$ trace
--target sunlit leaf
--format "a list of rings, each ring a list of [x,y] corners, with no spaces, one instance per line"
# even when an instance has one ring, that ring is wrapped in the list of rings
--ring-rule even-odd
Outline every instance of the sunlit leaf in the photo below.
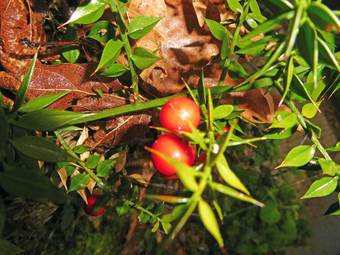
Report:
[[[160,19],[159,17],[145,16],[137,16],[132,19],[128,26],[128,34],[131,38],[136,40],[141,38],[150,32],[153,28],[158,23]]]
[[[277,168],[284,167],[297,167],[302,166],[306,164],[313,158],[315,151],[315,146],[309,145],[300,145],[290,150],[283,161]]]
[[[105,1],[101,0],[90,0],[87,4],[80,6],[78,6],[71,16],[70,18],[64,25],[71,23],[84,24],[88,24],[92,23],[96,21],[103,15],[105,8]]]
[[[223,241],[223,239],[219,229],[219,226],[213,211],[209,204],[203,200],[200,200],[198,205],[198,209],[201,221],[210,234],[215,238],[221,248],[222,247],[224,246]]]
[[[225,182],[231,186],[245,193],[246,194],[250,195],[250,193],[248,190],[239,179],[235,174],[230,168],[228,163],[225,158],[223,154],[216,162],[216,167],[220,175]]]
[[[232,105],[220,105],[216,107],[215,107],[213,111],[213,115],[214,119],[223,119],[227,117],[233,112],[234,108]]]
[[[140,47],[137,47],[134,51],[134,53],[131,58],[136,66],[140,69],[145,69],[149,67],[159,60],[160,58],[160,57],[150,52],[144,48]]]
[[[318,108],[315,107],[315,105],[311,103],[310,103],[303,105],[302,112],[303,116],[305,116],[307,118],[314,118],[318,111]],[[318,107],[319,107],[319,106],[321,103],[321,101],[316,103]]]
[[[19,89],[16,96],[13,108],[13,111],[16,111],[23,103],[25,99],[26,95],[27,92],[32,79],[36,63],[38,54],[38,51],[34,56],[27,72],[24,77],[22,81]]]
[[[295,113],[285,112],[277,112],[271,125],[269,128],[290,128],[296,125],[297,123],[297,117]]]
[[[21,106],[18,110],[20,112],[26,112],[24,113],[40,110],[50,105],[61,98],[68,94],[68,92],[63,92],[65,93],[51,94],[50,94],[38,97],[31,100],[25,104]]]
[[[108,64],[115,61],[119,55],[122,47],[123,47],[124,43],[122,41],[118,40],[111,40],[113,39],[109,40],[104,48],[101,56],[100,61],[95,71],[96,72]]]
[[[338,180],[338,176],[334,176],[336,177],[323,177],[320,179],[313,182],[306,193],[303,195],[302,199],[311,198],[328,196],[329,195],[336,189]]]

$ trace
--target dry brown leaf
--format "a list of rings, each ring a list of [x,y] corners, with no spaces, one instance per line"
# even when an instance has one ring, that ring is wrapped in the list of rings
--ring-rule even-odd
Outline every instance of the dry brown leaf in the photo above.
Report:
[[[61,168],[57,170],[59,176],[62,184],[67,192],[68,189],[67,184],[67,181],[68,177],[67,172],[65,168]]]

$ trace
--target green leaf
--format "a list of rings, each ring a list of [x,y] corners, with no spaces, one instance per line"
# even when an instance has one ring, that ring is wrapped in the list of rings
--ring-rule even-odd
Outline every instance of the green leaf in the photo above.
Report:
[[[150,32],[154,27],[160,21],[160,17],[146,16],[137,16],[132,19],[128,26],[128,33],[129,37],[136,40],[141,38]]]
[[[255,18],[253,19],[255,19],[259,22],[264,23],[262,22],[266,21],[266,19],[262,14],[259,6],[256,0],[249,0],[249,3],[250,9],[252,12],[251,16]]]
[[[163,229],[163,231],[166,233],[164,234],[168,234],[170,232],[172,225],[170,223],[161,221],[161,225]]]
[[[303,195],[302,199],[320,197],[322,197],[330,195],[335,190],[337,186],[338,176],[334,176],[336,177],[323,177],[320,179],[313,182],[306,193]]]
[[[317,105],[317,107],[312,103],[305,104],[302,109],[302,114],[307,118],[314,118],[317,113],[319,108],[318,108],[321,103],[321,101],[316,103]]]
[[[214,38],[216,38],[218,40],[223,41],[226,36],[226,30],[223,25],[222,25],[214,20],[209,19],[205,19],[205,21],[210,31]]]
[[[151,66],[160,59],[160,57],[148,51],[144,48],[140,47],[138,47],[134,50],[134,54],[131,57],[134,63],[138,68],[142,70],[147,68]]]
[[[124,65],[116,63],[112,63],[105,71],[101,73],[102,76],[109,77],[118,77],[122,75],[127,71],[128,71],[128,67],[127,69]]]
[[[313,67],[314,63],[314,54],[315,46],[316,36],[315,32],[311,26],[309,21],[307,19],[300,28],[300,31],[297,38],[297,46],[302,57],[308,62],[311,67]]]
[[[18,110],[19,112],[23,112],[26,113],[35,111],[40,110],[50,105],[61,98],[68,94],[68,92],[63,92],[65,93],[51,94],[50,94],[38,97],[31,100],[25,104],[21,106]]]
[[[95,169],[100,159],[100,155],[95,154],[90,156],[89,157],[86,162],[86,167],[91,169]]]
[[[122,41],[118,40],[112,40],[112,39],[108,41],[104,48],[102,53],[101,58],[97,67],[95,71],[96,72],[111,62],[113,62],[116,60],[120,53],[121,49],[124,45],[124,44]]]
[[[276,112],[274,119],[270,127],[268,128],[290,128],[296,125],[297,123],[297,117],[295,113],[285,112],[284,112],[278,111],[280,112]]]
[[[63,203],[65,200],[65,194],[61,191],[54,187],[48,178],[42,174],[41,170],[33,168],[11,167],[5,171],[0,173],[0,186],[7,192],[14,195],[26,198],[40,201],[49,200],[56,203]]]
[[[85,188],[90,182],[90,177],[88,175],[84,174],[79,174],[72,177],[70,186],[69,188],[69,192],[79,190]]]
[[[243,12],[243,8],[239,1],[240,0],[227,0],[227,4],[230,9],[234,12],[238,13],[242,13]]]
[[[218,223],[216,218],[212,209],[208,203],[201,199],[199,202],[198,207],[200,218],[204,226],[213,237],[215,238],[221,248],[224,246],[222,236],[220,232]]]
[[[62,162],[72,160],[71,156],[67,152],[63,150],[59,147],[53,142],[46,138],[34,136],[22,136],[11,141],[12,145],[21,153],[33,159],[46,161],[47,162]]]
[[[78,6],[71,16],[70,18],[64,25],[71,23],[82,24],[88,24],[92,23],[96,21],[103,15],[105,8],[105,2],[102,0],[90,0],[87,4],[82,6]]]
[[[321,159],[318,160],[318,162],[322,169],[324,175],[334,176],[336,174],[340,174],[340,166],[335,163],[334,161],[321,158]]]
[[[318,39],[319,57],[320,62],[325,64],[332,68],[336,69],[339,73],[340,71],[340,67],[337,60],[335,56],[331,50],[325,42],[319,38]]]
[[[226,105],[220,105],[214,108],[213,111],[213,115],[214,119],[223,119],[227,117],[233,112],[234,108],[232,105],[228,105],[224,104]]]
[[[27,92],[32,79],[36,63],[37,59],[38,51],[34,56],[30,65],[29,68],[28,72],[26,73],[21,83],[21,85],[17,93],[17,96],[16,96],[13,108],[13,111],[16,111],[23,103],[25,99],[26,95]]]
[[[77,49],[69,49],[71,50],[66,50],[62,51],[62,56],[66,59],[68,63],[76,63],[80,55],[80,51]]]
[[[189,201],[189,198],[185,197],[181,197],[169,195],[158,195],[148,194],[147,193],[146,198],[153,200],[155,200],[159,201],[173,204],[186,203]]]
[[[93,113],[83,113],[68,111],[44,109],[32,112],[23,115],[19,120],[14,121],[10,121],[13,125],[27,129],[41,131],[52,131],[71,123],[72,122],[77,122],[90,116],[93,116]]]
[[[237,199],[243,201],[251,203],[260,207],[264,206],[263,205],[262,203],[251,197],[232,188],[219,183],[213,182],[210,183],[211,188],[218,192]]]
[[[100,162],[97,167],[97,176],[100,177],[105,177],[110,175],[110,173],[113,169],[115,162],[114,160],[110,159],[109,160],[105,160]]]
[[[334,146],[326,149],[329,151],[336,152],[340,151],[340,142],[336,142],[338,143]]]
[[[6,209],[4,203],[4,202],[1,196],[0,197],[0,236],[4,235],[3,234],[4,229],[6,220]]]
[[[286,139],[293,135],[294,134],[296,130],[294,126],[293,128],[289,128],[281,130],[281,131],[268,134],[265,135],[266,138],[275,140],[279,140]]]
[[[243,192],[248,195],[250,195],[250,193],[248,190],[239,179],[235,174],[230,168],[228,163],[224,156],[225,155],[223,155],[219,157],[216,162],[216,167],[220,175],[225,182],[231,186]]]
[[[184,163],[180,162],[169,157],[158,151],[151,148],[146,147],[146,149],[150,152],[155,154],[174,166],[176,169],[176,173],[179,178],[185,187],[192,191],[196,191],[198,189],[198,185],[195,178],[195,170],[194,168],[189,166]]]
[[[307,145],[300,145],[290,150],[283,161],[277,168],[286,167],[297,167],[302,166],[308,163],[313,157],[315,153],[315,146]]]
[[[108,21],[106,20],[100,20],[93,25],[87,37],[95,40],[99,42],[103,43],[107,42],[110,38],[114,38],[115,32],[113,25]]]
[[[176,220],[183,215],[183,214],[187,209],[187,204],[182,204],[184,205],[179,205],[175,206],[173,210],[169,213],[162,216],[162,222],[172,222]]]
[[[308,6],[307,12],[310,18],[316,26],[323,30],[329,30],[329,28],[333,27],[338,30],[340,26],[340,22],[335,13],[330,10],[327,6],[319,2],[314,2]]]
[[[293,17],[294,13],[295,12],[289,11],[282,14],[275,18],[267,20],[267,21],[263,23],[246,35],[241,39],[242,42],[247,41],[256,36],[262,33],[266,33],[274,29],[280,25],[282,25],[283,21],[287,19],[291,19]]]
[[[334,203],[329,207],[325,213],[325,215],[340,216],[340,207],[339,202],[336,202]]]
[[[264,207],[262,208],[261,209],[260,213],[260,217],[262,221],[272,225],[273,224],[275,224],[279,222],[281,218],[281,215],[279,211],[275,202],[269,201],[271,202],[266,203]]]
[[[17,246],[8,241],[4,239],[0,239],[0,250],[2,254],[11,255],[15,255],[22,254],[24,251]]]
[[[89,151],[89,148],[82,145],[80,145],[76,146],[73,150],[73,152],[77,154],[81,154],[86,152]]]

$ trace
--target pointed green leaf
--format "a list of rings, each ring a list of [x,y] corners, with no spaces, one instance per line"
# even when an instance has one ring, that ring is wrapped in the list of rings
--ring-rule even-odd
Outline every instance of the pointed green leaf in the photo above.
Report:
[[[98,165],[96,170],[98,178],[99,177],[104,177],[109,176],[111,171],[112,171],[115,164],[115,161],[111,159],[107,160],[105,160],[100,162]]]
[[[293,76],[294,68],[294,57],[291,56],[288,61],[288,64],[285,70],[284,84],[285,84],[284,92],[280,101],[279,105],[281,105],[283,103],[287,96],[290,90],[292,80]]]
[[[313,67],[314,63],[314,59],[313,55],[314,55],[316,36],[315,32],[311,26],[309,21],[308,20],[303,23],[303,24],[300,29],[297,40],[297,46],[302,57],[308,62],[311,67]]]
[[[83,113],[68,111],[44,109],[35,111],[28,113],[23,116],[18,120],[10,122],[11,124],[27,129],[33,130],[44,131],[50,131],[55,130],[68,124],[79,121],[93,115],[93,113]]]
[[[88,175],[84,174],[80,174],[73,176],[71,180],[71,183],[69,188],[69,192],[79,190],[85,188],[90,182],[90,177]]]
[[[113,25],[107,20],[100,20],[93,25],[87,37],[90,38],[91,38],[99,42],[103,43],[107,42],[110,38],[114,38],[115,32]]]
[[[72,63],[72,64],[76,63],[80,55],[80,51],[77,49],[69,49],[71,50],[66,50],[62,51],[62,56],[65,58],[68,63]]]
[[[86,161],[86,167],[92,169],[96,168],[98,163],[100,159],[100,155],[96,154],[92,154],[94,155],[89,156]]]
[[[323,177],[320,179],[313,182],[306,193],[304,195],[302,198],[303,199],[309,198],[322,197],[330,195],[335,190],[337,186],[338,176],[334,176],[336,177]]]
[[[338,30],[340,26],[340,22],[338,18],[335,14],[335,13],[330,10],[327,6],[319,2],[314,2],[308,6],[307,12],[310,18],[316,26],[323,30],[329,30],[329,28],[333,27]]]
[[[67,152],[63,150],[50,140],[46,138],[34,136],[23,136],[12,140],[11,142],[16,149],[21,153],[33,159],[46,161],[47,162],[60,162],[69,161],[73,159]]]
[[[185,197],[181,197],[169,195],[158,195],[148,194],[147,193],[146,198],[153,200],[161,201],[164,202],[173,204],[186,203],[189,201],[189,198]]]
[[[319,108],[318,109],[319,105],[320,107],[321,101],[320,101],[316,103],[317,105],[317,109],[314,104],[310,103],[304,105],[302,109],[302,114],[307,118],[314,118],[317,113]]]
[[[100,61],[95,71],[96,72],[108,64],[115,61],[119,55],[122,47],[123,47],[124,43],[122,41],[118,40],[111,40],[113,39],[109,40],[103,50]]]
[[[129,70],[129,69],[124,66],[124,65],[116,63],[112,63],[107,69],[101,73],[102,76],[109,77],[118,77],[122,75]]]
[[[17,96],[16,96],[13,108],[13,111],[16,111],[23,103],[25,99],[26,95],[27,92],[32,79],[36,63],[37,59],[38,51],[34,56],[30,65],[29,68],[28,72],[26,73],[21,83],[21,85],[17,93]]]
[[[155,154],[174,166],[176,169],[176,173],[179,178],[185,187],[192,191],[196,191],[198,189],[198,185],[195,178],[195,169],[183,163],[173,159],[154,149],[146,147],[146,149],[150,152]]]
[[[222,247],[224,246],[223,241],[223,239],[219,229],[219,226],[213,211],[209,204],[203,200],[200,200],[198,205],[198,209],[201,221],[210,234],[215,238],[221,248]]]
[[[282,14],[275,18],[271,19],[268,20],[260,25],[249,33],[243,37],[242,37],[241,41],[247,41],[256,36],[262,33],[266,33],[274,29],[280,25],[281,25],[284,20],[293,18],[294,12],[290,11]]]
[[[226,30],[223,25],[222,25],[218,22],[214,21],[216,20],[205,19],[205,21],[211,33],[216,39],[221,41],[224,40],[224,39],[226,35]]]
[[[318,39],[319,56],[320,62],[321,62],[327,65],[332,68],[336,69],[339,73],[340,71],[340,67],[338,62],[334,54],[329,47],[324,41],[319,38]]]
[[[61,98],[68,94],[68,92],[63,92],[65,93],[51,94],[50,94],[42,96],[35,98],[32,100],[21,106],[18,110],[20,112],[26,112],[24,113],[40,110],[50,105]]]
[[[160,17],[146,16],[137,16],[132,19],[132,20],[128,26],[128,33],[129,37],[136,40],[141,38],[150,32],[156,24],[160,21]]]
[[[251,203],[260,207],[264,206],[263,205],[262,203],[251,197],[232,188],[219,183],[213,182],[210,183],[211,188],[218,192],[237,199],[243,201]]]
[[[329,151],[336,152],[340,151],[340,142],[336,142],[338,143],[334,146],[326,149]]]
[[[220,175],[225,182],[231,186],[245,193],[246,194],[250,195],[250,193],[247,189],[239,179],[230,168],[228,163],[225,158],[223,154],[216,162],[216,167]]]
[[[138,47],[134,50],[134,53],[131,57],[134,63],[138,68],[142,70],[147,68],[151,66],[160,59],[160,57],[150,52],[144,48],[140,47]]]
[[[322,169],[324,175],[334,176],[336,174],[340,174],[340,166],[333,161],[331,160],[327,160],[322,158],[318,160],[318,162]]]
[[[88,24],[92,23],[96,21],[103,15],[105,8],[105,2],[102,0],[90,0],[87,4],[80,6],[78,6],[71,16],[70,18],[64,25],[71,23],[82,24]]]
[[[325,213],[325,215],[340,216],[340,207],[339,202],[336,202],[334,203],[329,207]]]
[[[213,115],[214,119],[223,119],[227,117],[233,112],[234,108],[232,105],[220,105],[216,107],[215,107],[213,111]]]
[[[242,13],[243,12],[243,8],[239,1],[240,0],[227,0],[228,7],[234,12],[238,13]]]
[[[290,128],[296,125],[297,123],[297,117],[295,113],[286,112],[282,112],[278,111],[280,112],[276,112],[274,119],[270,127],[268,128],[286,128],[284,129]]]
[[[277,168],[284,167],[297,167],[302,166],[308,163],[313,157],[315,153],[315,146],[307,145],[300,145],[290,150],[283,161]]]

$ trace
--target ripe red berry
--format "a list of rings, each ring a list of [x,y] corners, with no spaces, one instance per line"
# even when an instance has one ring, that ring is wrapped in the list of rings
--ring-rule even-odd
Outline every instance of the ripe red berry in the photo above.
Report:
[[[160,122],[163,127],[173,132],[183,131],[190,132],[192,131],[191,126],[195,128],[198,127],[200,120],[200,109],[196,103],[191,99],[184,97],[177,97],[169,100],[163,107],[160,112]]]
[[[225,133],[229,132],[230,128],[228,125],[226,125],[223,130],[224,134]],[[218,139],[222,137],[224,135],[222,134],[217,134],[216,137]]]
[[[190,166],[194,164],[196,156],[195,149],[187,144],[187,143],[176,136],[172,134],[164,134],[157,139],[154,143],[152,147],[153,149],[158,151],[168,157],[178,161],[186,164]],[[154,153],[153,152],[151,156],[155,169],[163,175],[171,179],[176,176],[176,169],[173,165]]]
[[[89,215],[94,216],[99,216],[103,214],[106,210],[106,208],[105,207],[95,208],[96,206],[97,199],[100,197],[96,195],[91,195],[86,199],[88,200],[88,204],[86,205],[85,203],[84,207],[84,211]]]

